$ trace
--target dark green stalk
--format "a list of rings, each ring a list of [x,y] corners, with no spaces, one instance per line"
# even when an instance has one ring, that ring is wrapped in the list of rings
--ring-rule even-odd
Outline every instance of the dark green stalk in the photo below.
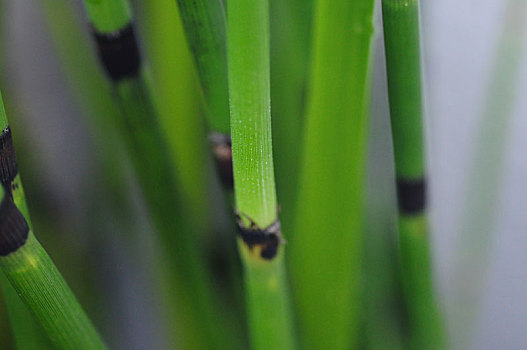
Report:
[[[115,101],[122,112],[122,118],[119,122],[121,130],[125,130],[125,140],[130,151],[135,168],[147,202],[153,215],[153,220],[164,239],[173,240],[179,223],[174,221],[173,211],[179,206],[176,200],[176,186],[172,165],[163,136],[159,127],[156,113],[146,83],[140,55],[137,44],[130,11],[126,1],[118,0],[96,1],[87,0],[86,4],[89,16],[93,26],[100,57],[107,74],[112,81]]]
[[[303,125],[302,118],[305,108],[305,95],[310,46],[311,22],[313,11],[313,0],[282,0],[270,2],[271,24],[271,95],[273,116],[272,120],[273,132],[273,146],[276,151],[274,155],[278,195],[280,199],[282,225],[289,234],[292,228],[294,217],[293,209],[295,204],[300,156]]]
[[[274,174],[271,127],[270,99],[269,24],[268,4],[267,0],[228,0],[228,50],[229,84],[235,201],[239,220],[238,224],[240,233],[239,248],[245,270],[245,279],[250,336],[252,348],[257,350],[270,349],[291,349],[295,347],[289,304],[288,289],[284,263],[283,247],[279,223]]]
[[[442,349],[444,345],[441,325],[433,280],[427,223],[425,190],[426,186],[424,156],[421,78],[419,23],[419,0],[382,0],[389,99],[394,151],[399,211],[399,240],[403,285],[409,317],[410,345],[411,349]]]
[[[126,140],[141,187],[154,222],[159,233],[171,267],[175,272],[169,288],[175,288],[178,318],[180,322],[189,333],[180,335],[184,342],[190,342],[197,348],[225,348],[238,338],[232,337],[227,324],[222,319],[210,285],[205,263],[198,245],[201,226],[197,227],[191,209],[179,201],[172,160],[168,151],[168,146],[160,129],[155,109],[147,86],[146,70],[143,66],[137,45],[129,5],[126,0],[107,0],[101,1],[85,0],[86,5],[93,28],[99,55],[108,76],[112,80],[115,99],[120,108],[125,119],[121,121],[121,128],[127,136]]]
[[[177,0],[179,10],[186,34],[187,39],[199,77],[202,92],[204,97],[205,113],[210,131],[209,140],[219,176],[224,188],[231,194],[233,184],[232,173],[232,154],[229,124],[226,42],[226,19],[224,7],[222,0],[197,1],[189,0]]]
[[[227,71],[226,42],[225,34],[226,26],[225,12],[222,0],[195,1],[189,0],[177,0],[179,10],[186,34],[188,43],[191,50],[200,81],[205,101],[206,113],[210,129],[216,133],[229,134],[229,117]]]
[[[205,111],[209,132],[209,142],[219,178],[229,200],[232,206],[233,175],[232,166],[232,153],[229,120],[226,39],[226,19],[223,0],[202,1],[178,0],[179,12],[181,17],[187,40],[198,75],[204,99]],[[243,291],[239,288],[241,279],[236,247],[227,237],[219,237],[215,243],[219,251],[217,254],[227,261],[229,265],[226,280],[232,284],[231,296],[237,304],[241,298]],[[233,305],[239,309],[240,305]]]
[[[0,267],[24,302],[46,332],[52,343],[59,349],[102,349],[106,348],[96,331],[57,269],[43,248],[33,234],[21,181],[18,172],[11,135],[1,98],[0,100],[0,127],[3,131],[0,137],[1,147],[0,151],[1,163],[2,200],[0,206]]]
[[[367,115],[370,87],[371,48],[373,33],[374,0],[317,0],[315,4],[313,56],[305,126],[304,149],[299,184],[295,231],[291,244],[290,263],[301,335],[304,349],[340,349],[357,348],[358,342],[362,258],[365,173],[366,167]]]

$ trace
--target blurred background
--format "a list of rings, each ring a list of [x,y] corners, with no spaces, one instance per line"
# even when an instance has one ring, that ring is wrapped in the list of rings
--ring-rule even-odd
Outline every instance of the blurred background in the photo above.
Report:
[[[456,0],[430,1],[422,0],[421,11],[431,208],[432,242],[437,282],[452,349],[519,349],[527,347],[527,255],[524,251],[527,246],[527,164],[525,156],[527,148],[527,77],[525,48],[527,37],[527,1],[521,0]],[[89,97],[75,79],[89,78],[91,86],[105,86],[105,78],[98,72],[80,2],[13,0],[0,3],[1,43],[1,89],[11,123],[27,196],[38,236],[84,305],[94,303],[99,306],[90,310],[103,332],[113,347],[123,349],[162,349],[167,331],[158,322],[163,313],[156,302],[156,288],[152,288],[152,257],[157,255],[156,242],[148,233],[151,227],[128,163],[110,120],[104,118],[113,110],[103,89]],[[395,196],[381,26],[376,36],[368,185],[368,233],[395,226]],[[193,70],[180,29],[176,40],[183,53],[174,60],[180,80],[171,97],[175,102],[184,100],[185,126],[194,133],[186,140],[205,150],[206,141]],[[192,165],[202,170],[209,187],[188,189],[209,194],[193,206],[210,208],[210,226],[229,229],[210,159],[205,157]],[[109,195],[106,183],[126,187],[126,205]],[[141,16],[148,14],[148,6],[137,1],[139,26],[148,29]],[[125,184],[118,177],[107,179],[114,167],[123,167]],[[381,272],[389,261],[375,255],[371,260]],[[93,281],[105,286],[105,292],[87,290],[85,286]],[[175,157],[184,157],[185,145],[174,143]],[[177,169],[181,182],[189,184],[184,167]],[[132,214],[133,220],[122,220],[119,209]],[[71,67],[72,59],[83,62],[82,69]],[[125,230],[129,238],[124,245],[120,233]],[[100,106],[89,106],[94,96]],[[8,329],[2,319],[2,334]]]

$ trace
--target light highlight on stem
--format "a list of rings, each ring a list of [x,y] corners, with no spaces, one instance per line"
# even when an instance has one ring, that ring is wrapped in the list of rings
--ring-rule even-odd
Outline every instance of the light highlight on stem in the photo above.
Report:
[[[240,216],[242,229],[260,230],[270,227],[278,218],[278,213],[273,164],[270,105],[269,30],[269,12],[267,0],[228,0],[228,51],[229,83],[235,200],[237,210]],[[277,254],[269,258],[262,258],[261,251],[266,245],[256,245],[251,248],[240,238],[239,247],[244,265],[251,345],[255,350],[274,349],[291,349],[295,347],[289,305],[288,293],[283,256],[283,246],[279,245]]]

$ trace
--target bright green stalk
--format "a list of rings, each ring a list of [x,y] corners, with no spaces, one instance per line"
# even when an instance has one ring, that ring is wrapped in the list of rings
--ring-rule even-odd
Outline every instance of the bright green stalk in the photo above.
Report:
[[[228,0],[228,51],[229,83],[235,198],[236,208],[243,221],[242,228],[248,228],[250,218],[259,229],[267,228],[279,219],[273,166],[270,103],[269,23],[267,0]],[[291,349],[295,347],[292,327],[282,245],[278,243],[278,253],[266,259],[261,254],[267,243],[250,247],[240,238],[239,247],[245,269],[245,277],[250,336],[252,348],[256,350],[265,349]]]
[[[59,349],[106,349],[99,336],[62,277],[43,248],[30,230],[29,236],[23,247],[6,257],[0,258],[0,266],[22,299],[43,327],[51,341]]]
[[[419,0],[384,0],[382,3],[389,99],[399,203],[399,240],[403,286],[409,315],[410,345],[412,349],[443,349],[441,324],[434,289],[425,204],[425,176],[422,110],[419,23]]]
[[[0,257],[0,267],[28,308],[33,314],[46,332],[52,343],[59,349],[102,349],[106,348],[93,326],[57,269],[43,248],[34,236],[31,227],[20,175],[12,173],[12,180],[3,184],[2,189],[2,205],[4,209],[7,205],[14,209],[0,213],[1,219],[3,240],[10,238],[16,240],[21,244],[18,248],[10,249],[9,253]],[[3,104],[0,98],[0,128],[5,132],[1,135],[5,137],[8,126]],[[16,220],[17,229],[6,224]],[[20,238],[27,234],[27,238],[24,242]],[[6,192],[6,186],[10,186],[10,193]],[[3,144],[4,150],[10,146]],[[6,158],[1,161],[5,166]]]
[[[194,62],[196,66],[205,100],[206,114],[211,130],[223,134],[229,133],[229,116],[228,95],[227,74],[226,41],[225,35],[226,25],[224,6],[221,0],[196,1],[190,0],[177,0],[181,17],[185,30],[189,46],[193,54]]]
[[[128,25],[131,19],[131,11],[130,6],[127,0],[85,0],[86,9],[89,17],[95,30],[101,33],[111,33],[121,29]]]
[[[299,186],[294,240],[291,244],[290,262],[300,329],[304,349],[339,349],[356,348],[358,340],[361,280],[363,229],[366,145],[367,135],[367,112],[370,93],[370,72],[373,30],[372,22],[374,5],[374,0],[318,0],[315,5],[313,59],[305,125],[305,139]]]

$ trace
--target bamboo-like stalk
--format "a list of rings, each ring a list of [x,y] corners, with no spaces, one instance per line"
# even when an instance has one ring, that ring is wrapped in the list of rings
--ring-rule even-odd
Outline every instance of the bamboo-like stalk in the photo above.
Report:
[[[232,150],[230,133],[227,74],[226,33],[226,19],[224,5],[221,0],[198,1],[186,0],[177,0],[181,17],[189,46],[199,78],[205,107],[205,113],[209,130],[209,141],[219,177],[224,188],[230,196],[233,184],[232,163]]]
[[[143,5],[144,26],[146,30],[145,47],[149,53],[154,83],[157,88],[156,101],[159,107],[162,123],[172,136],[169,140],[178,160],[178,164],[187,179],[180,177],[181,181],[193,202],[206,203],[207,207],[199,206],[192,216],[206,227],[203,231],[211,234],[203,239],[207,249],[213,246],[215,256],[226,262],[225,271],[215,271],[213,279],[222,283],[215,290],[225,322],[228,326],[229,348],[246,346],[239,343],[238,339],[245,340],[243,310],[243,290],[241,282],[241,270],[235,241],[230,239],[230,231],[219,233],[207,225],[209,220],[202,220],[209,214],[210,202],[206,192],[208,188],[204,185],[208,169],[203,166],[208,155],[205,151],[205,131],[203,119],[198,117],[199,87],[195,82],[201,83],[210,143],[218,168],[219,176],[228,197],[232,200],[232,159],[230,144],[225,32],[225,16],[223,4],[215,1],[197,2],[190,1],[168,2],[161,0],[155,0]],[[193,63],[199,74],[197,78],[192,68]],[[157,21],[147,21],[154,17]]]
[[[235,198],[240,233],[239,248],[244,266],[250,337],[252,349],[291,349],[295,347],[289,301],[282,242],[279,224],[273,164],[270,104],[269,13],[267,0],[229,0],[227,4],[228,21],[228,58],[229,86]]]
[[[204,260],[199,249],[199,232],[192,232],[194,220],[191,211],[177,200],[178,191],[171,159],[168,150],[168,146],[160,129],[154,104],[147,85],[146,71],[137,45],[129,2],[125,0],[109,0],[99,1],[85,0],[88,15],[92,24],[100,58],[108,77],[112,80],[115,99],[122,112],[123,118],[121,125],[143,193],[165,250],[169,257],[170,268],[175,271],[170,288],[175,288],[177,311],[180,323],[190,332],[181,335],[181,340],[199,348],[226,348],[239,338],[231,336],[231,331],[222,317],[219,306],[215,299]]]
[[[414,349],[441,349],[444,345],[438,307],[435,297],[427,224],[426,205],[426,188],[424,154],[421,79],[419,21],[419,0],[383,0],[382,5],[388,87],[395,162],[399,211],[399,243],[402,268],[402,279],[409,319],[409,334],[410,347]]]
[[[44,329],[52,343],[59,349],[107,349],[100,337],[50,258],[33,234],[25,197],[17,166],[11,135],[2,101],[0,96],[0,127],[3,131],[0,137],[0,149],[2,193],[0,208],[0,267],[26,305]]]
[[[291,277],[294,288],[300,332],[305,349],[335,349],[356,348],[358,339],[361,282],[360,278],[363,228],[365,171],[368,102],[370,94],[370,71],[374,0],[317,0],[315,4],[312,55],[311,79],[309,85],[303,156],[299,185],[295,230],[290,252]]]
[[[224,6],[222,0],[195,1],[187,0],[177,0],[180,14],[194,61],[199,77],[205,101],[207,119],[211,130],[218,133],[229,134],[229,116],[227,72],[226,40],[225,36],[226,26],[226,20]]]

